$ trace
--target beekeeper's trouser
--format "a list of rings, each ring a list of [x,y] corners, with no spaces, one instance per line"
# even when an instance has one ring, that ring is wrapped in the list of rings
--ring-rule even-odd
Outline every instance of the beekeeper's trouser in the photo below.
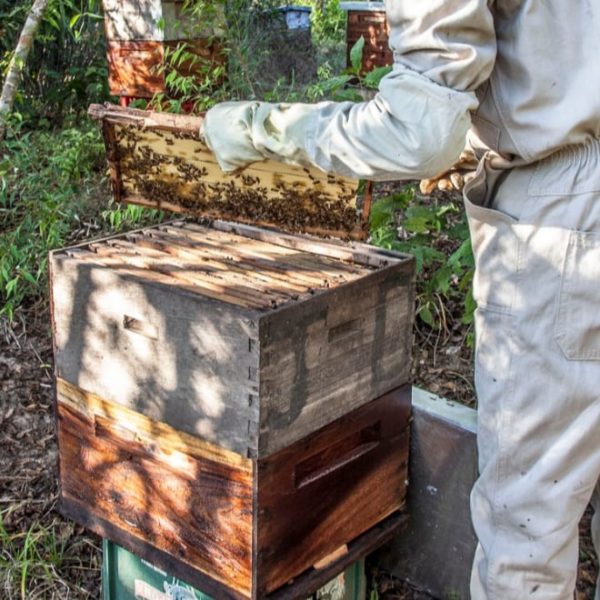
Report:
[[[501,172],[494,171],[485,160],[465,194],[477,267],[474,290],[478,306],[476,314],[476,385],[478,397],[478,435],[480,476],[474,487],[471,500],[473,522],[479,541],[472,574],[471,591],[473,600],[572,599],[578,559],[578,523],[591,498],[600,511],[599,487],[600,465],[600,140],[581,147],[568,148],[533,166]],[[592,525],[596,551],[600,550],[600,519],[597,511]]]

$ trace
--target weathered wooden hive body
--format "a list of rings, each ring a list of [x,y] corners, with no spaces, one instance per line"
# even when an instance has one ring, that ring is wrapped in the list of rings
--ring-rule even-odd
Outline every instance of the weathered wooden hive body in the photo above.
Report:
[[[275,233],[248,226],[216,223],[209,227],[185,223],[159,226],[51,254],[57,376],[104,398],[249,457],[269,454],[281,449],[357,407],[407,382],[409,374],[412,262],[364,245],[348,245]]]
[[[197,57],[178,65],[177,70],[181,75],[206,76],[202,69],[207,64],[224,64],[225,58],[219,38],[223,33],[220,28],[224,16],[214,9],[209,23],[201,23],[195,15],[185,10],[184,0],[102,0],[103,7],[109,71],[109,89],[114,95],[138,98],[150,98],[155,94],[165,92],[165,55],[185,45],[186,52]]]
[[[62,512],[217,598],[297,598],[378,544],[401,524],[406,490],[410,391],[409,386],[414,260],[359,243],[330,240],[219,220],[195,222],[180,220],[53,252],[50,258],[52,314],[55,350]],[[313,568],[332,553],[337,556],[327,568]]]

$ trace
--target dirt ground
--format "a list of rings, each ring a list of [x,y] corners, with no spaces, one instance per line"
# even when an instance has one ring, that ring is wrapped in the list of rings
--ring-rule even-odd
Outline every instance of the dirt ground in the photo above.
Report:
[[[12,599],[99,598],[101,556],[99,539],[86,533],[82,528],[64,520],[57,512],[57,452],[53,411],[52,349],[48,327],[49,315],[45,308],[27,327],[8,328],[5,322],[0,328],[0,512],[3,522],[0,527],[0,598]],[[21,576],[26,565],[28,581],[26,595],[21,595]]]

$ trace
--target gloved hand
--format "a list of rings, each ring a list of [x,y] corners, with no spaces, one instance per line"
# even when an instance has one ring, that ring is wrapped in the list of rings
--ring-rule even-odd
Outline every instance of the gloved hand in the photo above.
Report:
[[[316,105],[296,103],[292,104],[276,104],[254,101],[219,103],[208,111],[202,124],[200,133],[206,144],[213,152],[222,170],[228,172],[243,168],[251,163],[271,158],[291,164],[306,166],[312,164],[305,148],[307,132],[310,128],[310,116]]]
[[[444,191],[449,191],[454,190],[461,191],[466,183],[473,178],[478,164],[475,154],[470,148],[465,148],[461,154],[458,161],[449,169],[431,178],[421,180],[419,186],[421,193],[426,195],[430,194],[436,189]]]

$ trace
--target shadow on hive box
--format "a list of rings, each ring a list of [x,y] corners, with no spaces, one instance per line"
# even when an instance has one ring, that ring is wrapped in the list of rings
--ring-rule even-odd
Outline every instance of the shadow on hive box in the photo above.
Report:
[[[324,239],[224,221],[189,222],[181,220],[53,252],[50,258],[52,320],[55,350],[62,511],[91,529],[207,593],[220,598],[294,598],[316,588],[392,535],[404,521],[410,406],[410,356],[414,293],[414,258],[358,243]],[[170,115],[157,134],[165,143],[165,157],[177,152],[182,138],[174,123],[189,123],[190,117]],[[152,114],[133,111],[127,126],[146,133]],[[126,198],[131,191],[118,173],[121,163],[111,154],[112,181]],[[174,179],[181,156],[176,154],[165,174]],[[163,174],[159,160],[147,178]],[[313,177],[299,169],[294,182]]]

